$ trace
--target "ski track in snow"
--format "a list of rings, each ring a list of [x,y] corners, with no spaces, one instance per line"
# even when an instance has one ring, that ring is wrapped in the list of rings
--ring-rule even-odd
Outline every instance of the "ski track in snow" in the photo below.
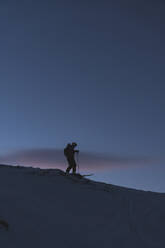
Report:
[[[2,248],[34,248],[38,247],[43,248],[47,247],[72,248],[99,248],[97,247],[106,248],[130,248],[165,248],[165,237],[164,233],[165,225],[165,194],[148,192],[121,187],[93,181],[88,178],[81,178],[70,175],[66,176],[61,170],[44,170],[37,168],[28,168],[20,167],[0,166],[0,220],[6,220],[9,224],[9,228],[8,232],[0,223],[0,243]]]

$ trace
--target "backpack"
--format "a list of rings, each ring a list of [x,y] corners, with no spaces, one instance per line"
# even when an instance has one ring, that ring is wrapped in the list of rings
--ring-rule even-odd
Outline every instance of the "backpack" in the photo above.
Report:
[[[64,154],[67,158],[70,154],[70,149],[69,148],[70,144],[68,144],[66,148],[64,150]]]

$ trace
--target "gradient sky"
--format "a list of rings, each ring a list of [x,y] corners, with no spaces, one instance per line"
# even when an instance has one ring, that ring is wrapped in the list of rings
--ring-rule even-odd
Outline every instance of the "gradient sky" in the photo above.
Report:
[[[81,151],[89,154],[89,163],[91,155],[96,162],[98,152],[102,158],[109,156],[110,163],[112,157],[118,158],[121,164],[125,164],[125,158],[139,160],[139,167],[123,166],[124,170],[119,167],[115,170],[103,170],[98,179],[118,184],[153,190],[165,191],[165,183],[162,178],[165,172],[164,156],[165,146],[165,116],[164,112],[165,100],[164,94],[165,88],[165,35],[164,31],[165,21],[165,3],[161,0],[140,0],[78,1],[60,0],[34,1],[28,0],[22,1],[1,0],[0,5],[0,122],[0,153],[2,162],[6,156],[6,163],[15,154],[38,149],[42,149],[46,151],[54,149],[62,149],[68,142],[76,141]],[[145,157],[152,163],[141,167],[141,161]],[[140,179],[145,175],[144,181]],[[27,160],[29,164],[33,161]],[[132,184],[136,181],[136,185]]]

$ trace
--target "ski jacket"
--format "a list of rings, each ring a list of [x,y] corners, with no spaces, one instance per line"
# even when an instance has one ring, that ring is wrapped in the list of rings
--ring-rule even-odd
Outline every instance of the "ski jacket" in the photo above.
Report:
[[[76,150],[75,151],[71,144],[68,144],[64,150],[64,155],[68,158],[74,158],[74,156],[75,152],[79,152]]]

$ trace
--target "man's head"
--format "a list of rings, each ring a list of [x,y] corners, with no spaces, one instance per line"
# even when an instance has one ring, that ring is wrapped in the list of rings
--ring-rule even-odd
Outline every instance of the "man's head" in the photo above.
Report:
[[[75,147],[77,146],[77,143],[73,142],[72,141],[72,146]]]

